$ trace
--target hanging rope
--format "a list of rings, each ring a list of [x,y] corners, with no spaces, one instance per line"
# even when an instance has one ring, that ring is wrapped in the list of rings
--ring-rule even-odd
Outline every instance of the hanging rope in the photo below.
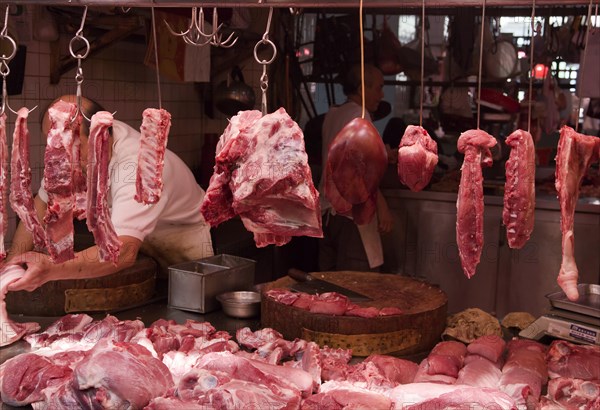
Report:
[[[480,111],[481,103],[480,105],[481,85],[482,70],[483,50],[483,39],[485,23],[485,16],[486,0],[483,0],[482,9],[481,30],[480,34],[479,65],[478,84],[477,99],[477,129],[481,128],[480,127]]]
[[[421,85],[420,108],[420,118],[419,123],[422,128],[423,122],[423,115],[424,93],[424,68],[425,36],[425,0],[423,0],[422,3],[421,29]]]
[[[361,72],[361,85],[362,107],[361,118],[364,119],[365,117],[365,84],[364,55],[363,16],[363,0],[360,0],[359,7],[359,19],[360,41],[360,50]]]
[[[533,89],[532,84],[533,86],[534,72],[533,73],[534,65],[534,47],[535,25],[535,9],[536,5],[535,0],[533,0],[532,10],[531,17],[531,26],[530,49],[530,67],[529,90],[529,96],[528,119],[528,125],[527,132],[531,134],[531,129],[532,109],[533,101],[532,97]]]
[[[156,77],[158,97],[158,108],[162,110],[162,102],[161,89],[160,78],[159,67],[158,50],[158,46],[156,30],[155,12],[154,7],[151,8],[152,26],[152,31],[154,46],[154,52],[156,71]]]

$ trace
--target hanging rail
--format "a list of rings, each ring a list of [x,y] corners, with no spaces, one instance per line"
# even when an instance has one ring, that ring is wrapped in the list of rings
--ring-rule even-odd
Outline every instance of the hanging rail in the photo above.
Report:
[[[278,0],[266,0],[260,3],[256,0],[220,0],[216,1],[201,2],[202,7],[250,7],[299,8],[357,8],[358,0],[326,0],[317,2],[309,0],[294,0],[290,1]],[[198,1],[166,0],[43,0],[20,0],[3,3],[14,4],[36,4],[70,6],[85,6],[136,7],[190,7],[198,5]],[[410,7],[422,7],[422,0],[364,0],[364,8],[379,8],[400,9]],[[425,0],[426,8],[445,7],[477,7],[481,6],[481,0]],[[588,0],[538,0],[535,5],[543,6],[588,5]],[[531,6],[531,0],[489,0],[486,7],[501,6]]]

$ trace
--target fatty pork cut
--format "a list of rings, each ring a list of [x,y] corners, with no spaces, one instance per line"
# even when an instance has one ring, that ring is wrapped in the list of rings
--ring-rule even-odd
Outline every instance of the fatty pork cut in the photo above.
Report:
[[[119,256],[121,243],[117,236],[111,221],[107,197],[109,187],[108,183],[109,145],[109,129],[113,122],[112,114],[105,111],[99,111],[92,117],[90,127],[87,172],[87,227],[93,234],[98,250],[99,261],[109,261],[116,263]]]
[[[13,143],[11,161],[11,190],[9,198],[11,206],[28,231],[31,232],[35,250],[43,250],[46,245],[46,236],[35,209],[33,196],[31,188],[31,181],[32,177],[29,159],[29,131],[27,127],[28,109],[24,107],[18,111],[13,138]]]
[[[144,204],[154,204],[158,202],[162,193],[163,183],[162,177],[164,165],[164,159],[171,122],[171,117],[170,113],[163,109],[147,108],[143,113],[143,118],[141,129],[140,150],[138,155],[138,159],[136,179],[136,189],[135,200]]]
[[[535,193],[535,149],[532,136],[529,132],[518,129],[508,136],[506,142],[511,148],[510,156],[505,165],[506,173],[506,179],[504,197],[503,222],[506,227],[509,248],[518,249],[522,248],[529,239],[534,227]]]
[[[574,215],[582,180],[591,164],[598,160],[599,154],[600,140],[595,137],[577,133],[572,128],[565,126],[561,129],[556,160],[556,166],[555,185],[558,195],[561,211],[562,253],[562,262],[557,281],[569,300],[577,300],[579,296],[577,285],[578,271],[574,255]]]
[[[457,201],[457,243],[462,266],[466,277],[471,278],[476,272],[476,268],[480,261],[483,244],[483,219],[484,207],[482,166],[492,166],[492,157],[490,148],[496,145],[496,141],[490,134],[478,129],[463,132],[458,139],[458,150],[464,154],[464,161],[461,170],[461,177]]]
[[[337,213],[353,217],[354,221],[360,225],[370,223],[376,212],[376,202],[379,185],[387,167],[387,154],[382,140],[377,130],[370,121],[360,118],[355,118],[350,122],[338,133],[329,146],[326,166],[325,187],[325,194]]]
[[[438,160],[437,144],[429,135],[425,129],[419,126],[409,125],[406,130],[401,140],[398,152],[398,159],[397,170],[400,181],[412,191],[416,192],[420,191],[427,186],[432,176]]]
[[[217,146],[214,170],[201,209],[204,219],[213,227],[239,214],[246,228],[253,233],[256,246],[262,247],[272,244],[280,246],[290,241],[292,236],[303,236],[322,237],[321,220],[318,193],[313,184],[301,129],[289,116],[284,109],[280,109],[264,116],[258,111],[242,111],[231,119]]]
[[[74,169],[80,167],[73,157],[74,149],[74,130],[79,130],[81,123],[81,116],[76,117],[77,109],[76,105],[61,100],[52,106],[48,112],[51,126],[47,136],[47,142],[44,161],[44,186],[48,195],[48,206],[44,217],[47,239],[47,248],[54,263],[61,263],[74,257],[74,251],[73,213],[74,207]]]
[[[0,273],[0,347],[14,343],[26,335],[32,333],[37,332],[40,328],[39,324],[35,323],[17,323],[12,321],[9,317],[6,308],[5,297],[8,290],[8,286],[13,282],[20,278],[25,274],[25,270],[21,267],[16,265],[10,265],[4,267]]]
[[[8,149],[6,139],[6,114],[1,114],[0,119],[0,191],[0,260],[3,260],[6,256],[5,243],[4,239],[8,228],[8,207],[7,209],[8,195]]]

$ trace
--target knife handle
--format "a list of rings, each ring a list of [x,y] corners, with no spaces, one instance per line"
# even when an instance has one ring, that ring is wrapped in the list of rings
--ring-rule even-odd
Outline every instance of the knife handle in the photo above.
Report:
[[[294,268],[290,268],[288,271],[288,276],[298,281],[303,282],[309,281],[313,279],[313,277],[308,273],[298,269]]]

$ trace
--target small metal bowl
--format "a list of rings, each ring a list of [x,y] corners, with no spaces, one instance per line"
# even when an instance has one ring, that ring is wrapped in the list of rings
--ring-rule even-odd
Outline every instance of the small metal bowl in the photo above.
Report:
[[[227,315],[238,318],[250,318],[259,315],[261,298],[260,293],[251,291],[235,291],[221,294],[216,297],[221,304],[223,310]]]

